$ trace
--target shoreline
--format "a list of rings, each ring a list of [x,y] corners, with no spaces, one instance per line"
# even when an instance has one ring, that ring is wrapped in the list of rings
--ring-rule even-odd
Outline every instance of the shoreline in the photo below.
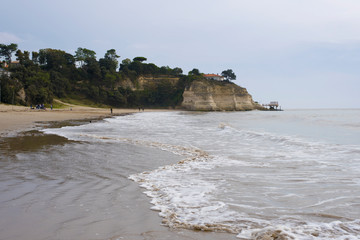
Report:
[[[29,107],[12,105],[0,104],[0,137],[14,136],[21,132],[35,130],[49,124],[49,123],[53,122],[90,120],[100,120],[109,117],[117,116],[125,114],[137,113],[141,112],[137,109],[123,109],[113,108],[111,114],[110,108],[96,108],[73,105],[69,105],[69,107],[61,109],[45,110],[30,109]],[[147,112],[160,111],[173,111],[169,109],[146,109]]]
[[[81,124],[93,120],[97,121],[108,117],[117,116],[135,113],[141,113],[136,109],[113,109],[113,115],[110,114],[110,109],[91,108],[81,107],[69,109],[53,110],[30,110],[30,108],[0,104],[0,136],[6,143],[1,150],[14,154],[19,150],[35,152],[46,145],[46,148],[64,143],[61,137],[47,136],[35,131],[45,127],[58,127],[73,124]],[[149,198],[143,193],[145,191],[136,182],[126,179],[127,186],[119,191],[125,196],[118,199],[119,203],[111,207],[114,212],[128,216],[124,219],[118,215],[115,219],[104,219],[101,229],[88,230],[86,234],[77,237],[80,239],[88,239],[94,236],[99,232],[103,235],[102,239],[126,239],[139,240],[144,238],[144,236],[148,239],[161,239],[188,240],[192,239],[207,240],[215,240],[236,239],[236,235],[220,232],[209,232],[197,231],[186,229],[173,229],[166,226],[162,225],[162,220],[157,211],[151,210],[152,205]],[[43,218],[41,214],[52,217],[55,226],[49,225],[43,233],[51,232],[51,228],[56,226],[58,215],[54,214],[51,208],[42,206],[38,210],[25,215],[38,221]],[[23,219],[23,217],[17,216],[15,209],[6,207],[4,211],[15,219]],[[74,228],[68,227],[64,232],[65,236],[74,236],[72,232],[80,231],[83,228]],[[24,226],[21,233],[26,234],[27,228],[33,224],[24,220]],[[169,109],[144,109],[149,112],[174,111]],[[43,197],[52,196],[49,192],[51,190],[45,190]],[[81,216],[81,210],[76,209],[72,214],[75,212]],[[28,239],[36,239],[32,234]],[[29,204],[25,200],[24,205]],[[145,150],[147,155],[149,150]],[[31,161],[37,162],[33,158]],[[103,198],[103,202],[108,198]],[[7,233],[11,235],[11,230]],[[106,184],[107,180],[102,182]],[[96,198],[97,194],[92,197]]]

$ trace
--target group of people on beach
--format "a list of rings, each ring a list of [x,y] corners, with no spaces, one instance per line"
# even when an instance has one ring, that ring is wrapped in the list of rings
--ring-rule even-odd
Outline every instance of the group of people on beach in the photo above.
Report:
[[[43,103],[41,104],[37,104],[35,107],[35,108],[31,105],[30,104],[30,109],[47,110],[46,109],[46,108],[44,104]],[[51,105],[51,111],[53,109],[53,105]]]

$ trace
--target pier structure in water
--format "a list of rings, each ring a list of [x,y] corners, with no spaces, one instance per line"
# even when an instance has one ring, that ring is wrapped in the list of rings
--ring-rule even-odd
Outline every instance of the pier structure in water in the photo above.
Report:
[[[281,105],[280,107],[278,101],[272,101],[268,104],[262,104],[262,106],[269,109],[270,110],[279,111],[283,110],[281,108]]]

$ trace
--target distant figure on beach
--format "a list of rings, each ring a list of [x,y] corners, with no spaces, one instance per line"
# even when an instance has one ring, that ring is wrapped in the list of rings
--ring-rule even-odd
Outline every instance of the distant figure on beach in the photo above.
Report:
[[[113,109],[111,107],[110,109],[111,115],[113,113]]]
[[[141,109],[139,106],[139,111],[140,113]]]
[[[45,106],[43,105],[45,104],[37,104],[36,107],[36,109],[41,110],[46,110]]]
[[[53,105],[51,103],[51,110],[53,110]]]
[[[142,111],[144,111],[144,107],[143,106]]]

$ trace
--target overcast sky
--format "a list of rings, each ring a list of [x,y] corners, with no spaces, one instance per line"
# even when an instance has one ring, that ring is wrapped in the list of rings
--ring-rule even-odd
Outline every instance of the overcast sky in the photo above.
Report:
[[[360,0],[191,0],[60,0],[0,0],[2,8],[0,16],[0,43],[18,43],[20,50],[37,51],[43,48],[61,49],[73,54],[78,47],[88,48],[95,51],[98,57],[103,57],[106,50],[114,48],[121,57],[120,60],[142,56],[159,66],[181,67],[186,73],[195,67],[204,73],[218,73],[231,68],[237,75],[237,84],[248,89],[254,100],[263,103],[278,100],[283,108],[360,108]]]

